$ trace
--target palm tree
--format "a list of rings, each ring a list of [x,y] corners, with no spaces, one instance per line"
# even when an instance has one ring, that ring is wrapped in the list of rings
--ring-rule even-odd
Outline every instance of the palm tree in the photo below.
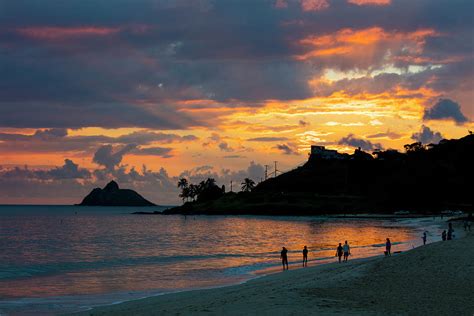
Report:
[[[190,195],[190,188],[188,187],[184,187],[179,195],[179,197],[181,197],[183,201],[184,204],[184,201],[189,199]]]
[[[198,185],[191,184],[189,187],[189,198],[190,198],[194,201],[199,193],[199,189]]]
[[[188,187],[188,182],[186,178],[182,178],[180,179],[179,180],[177,186],[178,188],[182,188],[183,189]]]
[[[252,191],[255,186],[255,182],[251,179],[250,178],[246,178],[245,177],[244,182],[241,183],[242,187],[242,191],[247,192],[248,192]]]
[[[177,185],[178,188],[181,188],[181,192],[179,195],[179,197],[181,197],[184,204],[185,199],[188,199],[190,191],[188,186],[188,182],[186,178],[180,178]]]

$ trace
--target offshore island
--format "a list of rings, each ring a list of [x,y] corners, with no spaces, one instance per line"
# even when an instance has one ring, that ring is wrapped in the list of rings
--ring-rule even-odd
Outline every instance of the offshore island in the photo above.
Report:
[[[135,191],[130,189],[121,189],[118,184],[114,181],[110,181],[103,189],[99,188],[94,189],[84,198],[80,204],[77,204],[77,206],[155,206],[155,204],[147,200]]]
[[[372,155],[357,148],[353,154],[341,154],[334,150],[329,150],[322,146],[312,146],[308,161],[303,165],[293,170],[263,181],[257,184],[251,179],[244,179],[241,192],[225,192],[225,186],[219,187],[213,178],[197,184],[189,184],[186,179],[181,179],[178,185],[182,191],[180,195],[183,199],[184,204],[161,212],[138,212],[134,214],[155,214],[258,215],[317,215],[340,214],[391,214],[400,210],[407,212],[434,214],[447,210],[460,210],[472,214],[473,199],[471,182],[474,177],[474,135],[470,134],[459,139],[442,140],[437,144],[424,145],[419,142],[405,145],[404,153],[392,149],[375,151]]]

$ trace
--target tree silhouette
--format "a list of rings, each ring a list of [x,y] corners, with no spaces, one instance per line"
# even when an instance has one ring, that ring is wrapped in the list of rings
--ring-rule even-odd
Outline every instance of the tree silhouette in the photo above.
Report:
[[[190,190],[189,188],[187,179],[183,178],[180,178],[177,185],[178,188],[181,188],[181,192],[179,195],[179,197],[181,197],[183,201],[183,202],[190,197]]]
[[[190,186],[189,184],[189,192],[188,196],[194,201],[195,201],[198,195],[200,190],[198,185],[191,184]]]
[[[413,153],[422,152],[426,149],[424,145],[420,142],[414,142],[416,143],[408,144],[404,145],[404,147],[407,153]]]
[[[246,178],[245,177],[244,182],[241,183],[242,187],[242,191],[247,192],[248,192],[252,191],[255,186],[255,182],[251,179],[250,178]]]
[[[177,186],[179,188],[184,188],[188,187],[188,182],[186,178],[183,178],[179,179]]]

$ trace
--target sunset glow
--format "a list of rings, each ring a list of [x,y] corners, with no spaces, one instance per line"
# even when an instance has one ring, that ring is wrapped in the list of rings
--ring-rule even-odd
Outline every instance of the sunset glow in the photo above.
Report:
[[[370,153],[379,148],[403,150],[403,145],[419,141],[427,144],[443,138],[459,138],[474,128],[474,83],[472,1],[440,4],[429,0],[414,1],[398,0],[287,0],[242,2],[238,1],[169,1],[141,0],[120,5],[107,2],[98,10],[78,0],[56,8],[54,1],[44,0],[42,5],[28,5],[22,1],[0,2],[0,160],[0,203],[75,203],[93,187],[102,186],[111,179],[119,179],[123,186],[140,189],[144,196],[160,204],[179,203],[176,181],[180,175],[196,179],[214,176],[220,185],[250,177],[258,182],[262,179],[264,167],[278,161],[279,172],[289,170],[305,162],[311,145],[321,145],[344,152],[353,152],[361,143],[349,140],[364,140],[365,150]]]

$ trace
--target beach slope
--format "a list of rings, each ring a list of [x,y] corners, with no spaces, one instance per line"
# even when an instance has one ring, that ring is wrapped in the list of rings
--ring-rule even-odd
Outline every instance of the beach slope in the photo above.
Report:
[[[464,238],[458,240],[434,243],[403,253],[386,258],[382,257],[354,260],[344,264],[330,264],[286,271],[259,278],[240,285],[215,289],[184,292],[166,295],[97,308],[83,313],[83,315],[205,315],[256,315],[307,314],[330,315],[334,314],[357,315],[389,314],[420,315],[474,315],[474,234],[470,233]]]

